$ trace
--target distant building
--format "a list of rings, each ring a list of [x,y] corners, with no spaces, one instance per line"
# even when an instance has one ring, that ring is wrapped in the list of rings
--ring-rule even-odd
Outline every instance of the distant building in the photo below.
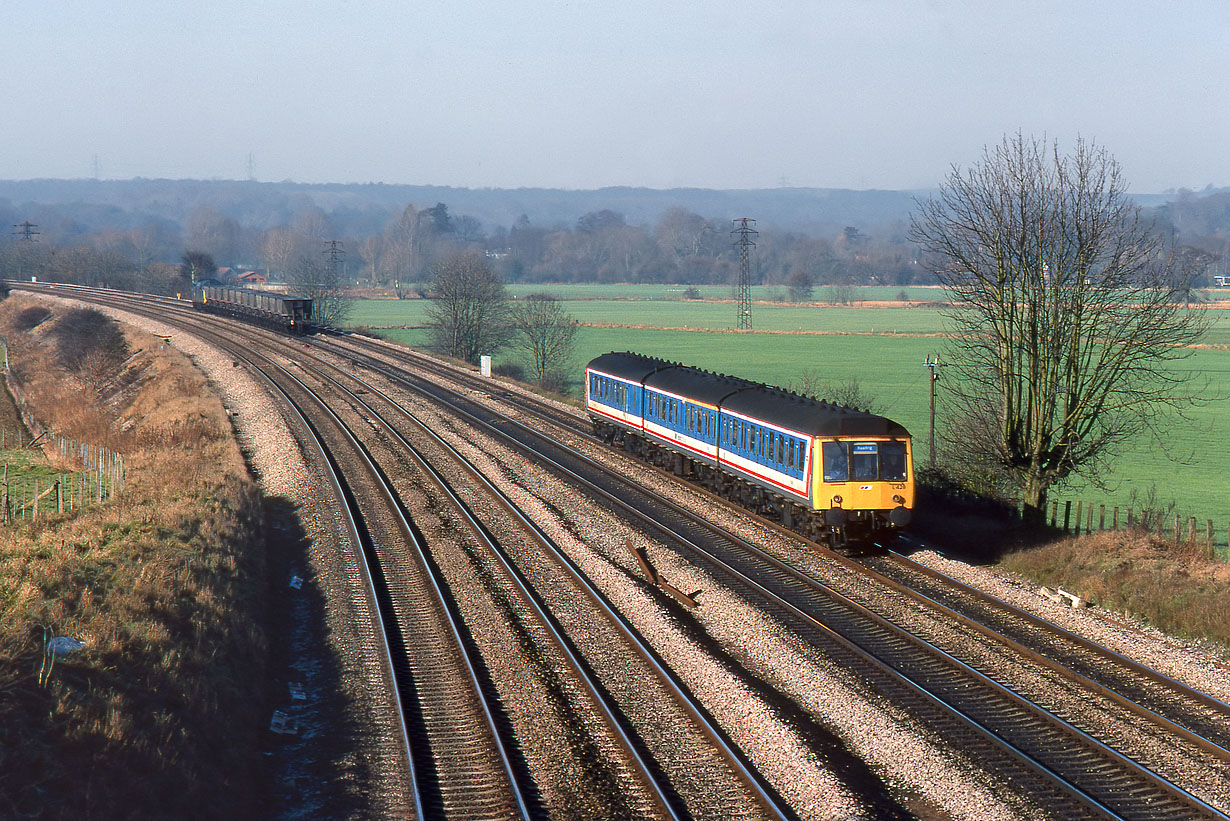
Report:
[[[237,275],[236,280],[242,287],[254,287],[267,285],[269,280],[267,276],[257,271],[247,271]]]

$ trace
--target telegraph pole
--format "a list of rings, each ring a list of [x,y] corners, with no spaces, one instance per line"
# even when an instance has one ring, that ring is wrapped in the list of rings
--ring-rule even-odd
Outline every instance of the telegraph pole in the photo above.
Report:
[[[935,416],[936,384],[939,378],[936,368],[945,367],[948,363],[941,363],[936,356],[934,360],[930,354],[922,364],[930,369],[930,401],[929,424],[929,468],[934,470],[935,466]]]
[[[740,250],[740,275],[737,292],[738,311],[737,318],[737,329],[752,329],[750,301],[750,251],[756,244],[753,238],[759,233],[750,226],[755,225],[755,219],[745,218],[731,220],[739,226],[731,231],[732,235],[739,234],[738,238],[734,243]]]

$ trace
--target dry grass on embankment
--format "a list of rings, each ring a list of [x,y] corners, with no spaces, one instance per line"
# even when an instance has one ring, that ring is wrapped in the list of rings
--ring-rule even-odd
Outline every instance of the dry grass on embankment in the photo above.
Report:
[[[1175,636],[1213,641],[1225,648],[1230,648],[1230,563],[1208,559],[1201,548],[1160,541],[1139,530],[1122,530],[1070,538],[1008,554],[1001,563],[1006,568],[1051,587],[1061,587],[1111,611],[1124,612]]]
[[[127,359],[94,349],[93,333],[74,351],[54,329],[70,312],[56,304],[40,323],[30,298],[13,296],[0,303],[0,331],[7,340],[16,378],[48,427],[71,437],[107,445],[124,453],[128,485],[119,499],[77,514],[0,526],[0,817],[79,818],[247,817],[253,814],[258,782],[264,639],[260,605],[264,584],[260,503],[220,403],[188,360],[155,338],[125,331]],[[81,638],[87,648],[55,662],[43,651],[47,639],[58,634]],[[92,366],[114,368],[105,381]]]

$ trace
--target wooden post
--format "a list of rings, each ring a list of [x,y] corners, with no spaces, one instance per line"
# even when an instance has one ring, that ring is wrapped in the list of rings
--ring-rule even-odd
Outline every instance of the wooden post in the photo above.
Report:
[[[56,486],[56,494],[57,514],[63,514],[63,496],[62,489],[63,477],[61,476],[57,479]]]
[[[1093,515],[1094,511],[1092,502],[1087,508],[1086,534],[1090,534],[1092,531]]]
[[[1105,504],[1099,504],[1099,524],[1098,528],[1100,532],[1105,530],[1106,508]]]
[[[1114,505],[1113,512],[1113,529],[1117,531],[1119,528],[1119,507]]]
[[[1071,508],[1072,504],[1070,500],[1065,502],[1063,531],[1067,534],[1070,530],[1071,516]]]
[[[1208,549],[1208,558],[1211,559],[1215,557],[1214,534],[1213,524],[1212,520],[1207,520],[1207,526],[1206,530]]]
[[[1054,528],[1057,523],[1058,501],[1054,500],[1052,503],[1051,522],[1051,527]]]
[[[1181,535],[1180,526],[1180,516],[1176,513],[1174,516],[1174,528],[1173,530],[1174,540],[1176,547],[1180,544]]]
[[[1074,531],[1075,535],[1080,535],[1082,519],[1082,507],[1083,503],[1082,499],[1077,501],[1075,524],[1075,529]]]

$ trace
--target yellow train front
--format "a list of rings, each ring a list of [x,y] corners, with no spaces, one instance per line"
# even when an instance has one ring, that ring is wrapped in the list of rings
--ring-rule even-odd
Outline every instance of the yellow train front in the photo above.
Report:
[[[877,415],[816,400],[764,385],[630,352],[612,353],[595,358],[587,367],[586,404],[598,436],[759,512],[832,547],[864,546],[907,526],[915,498],[910,435],[903,426]]]

